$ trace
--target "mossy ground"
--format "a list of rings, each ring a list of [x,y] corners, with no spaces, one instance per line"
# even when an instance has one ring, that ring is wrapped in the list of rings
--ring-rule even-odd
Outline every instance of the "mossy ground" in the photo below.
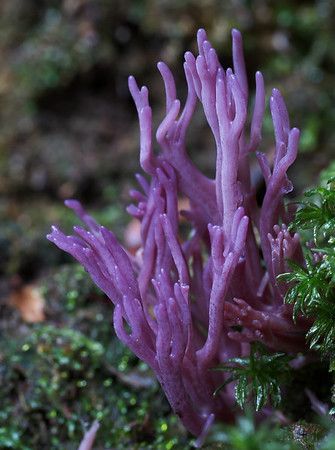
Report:
[[[112,304],[93,285],[82,268],[76,264],[67,264],[43,277],[40,288],[45,300],[45,321],[31,325],[23,322],[15,308],[2,305],[2,318],[0,325],[6,321],[1,338],[0,367],[0,448],[21,450],[50,449],[76,449],[86,429],[96,418],[101,424],[94,449],[146,449],[150,450],[191,449],[193,440],[183,429],[178,420],[172,413],[159,386],[148,367],[137,359],[115,337],[112,327]],[[281,429],[272,425],[255,425],[252,415],[248,413],[234,427],[215,426],[204,449],[227,449],[256,450],[262,448],[269,450],[290,449],[313,449],[314,445],[326,432],[326,427],[299,421],[293,426]],[[297,401],[303,397],[304,381],[299,373],[286,392],[287,396],[283,404],[285,413],[295,421],[299,416],[314,419],[307,401]],[[320,376],[311,365],[310,377],[316,386]]]
[[[181,429],[175,417],[170,414],[170,409],[148,367],[136,359],[114,336],[111,323],[112,308],[108,300],[96,291],[79,266],[69,265],[45,279],[44,296],[47,300],[46,312],[47,318],[44,323],[29,325],[22,323],[14,311],[6,311],[16,325],[1,336],[2,347],[0,365],[0,448],[31,449],[75,449],[88,426],[96,419],[101,423],[96,442],[96,449],[108,448],[127,449],[131,448],[160,449],[176,448],[177,443],[181,448],[187,448],[189,438]]]

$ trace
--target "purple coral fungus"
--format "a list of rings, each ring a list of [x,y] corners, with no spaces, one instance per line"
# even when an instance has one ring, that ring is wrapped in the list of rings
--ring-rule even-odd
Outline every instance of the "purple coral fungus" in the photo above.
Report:
[[[202,436],[214,420],[232,421],[236,413],[233,385],[229,385],[216,396],[212,394],[228,375],[209,370],[228,359],[249,355],[250,342],[260,341],[273,351],[296,352],[305,348],[305,334],[311,323],[299,317],[293,324],[291,306],[284,304],[285,285],[277,284],[276,275],[288,271],[286,258],[302,263],[303,258],[298,235],[290,233],[285,225],[290,220],[291,214],[282,197],[293,189],[286,172],[296,158],[300,131],[291,127],[283,98],[278,90],[273,90],[270,100],[275,139],[275,155],[272,168],[264,153],[259,152],[262,124],[265,107],[265,93],[262,73],[256,72],[256,94],[249,128],[247,116],[249,97],[241,34],[236,30],[232,31],[233,68],[223,69],[203,29],[198,31],[198,56],[186,52],[184,65],[188,94],[183,109],[177,95],[173,76],[165,63],[157,64],[165,85],[166,113],[155,134],[160,148],[158,155],[153,152],[152,131],[152,114],[146,86],[139,89],[134,78],[129,77],[129,87],[138,112],[140,128],[140,165],[149,177],[136,176],[142,190],[130,191],[135,203],[127,211],[141,222],[142,247],[136,256],[131,256],[117,241],[113,233],[95,222],[75,200],[67,200],[66,205],[72,209],[87,227],[74,227],[75,235],[67,236],[54,226],[48,239],[77,259],[114,304],[114,327],[118,338],[153,369],[173,409],[188,430],[196,436]],[[201,105],[216,142],[216,172],[214,181],[201,173],[191,161],[186,150],[186,132],[198,101]],[[258,207],[250,173],[250,155],[255,151],[265,182],[266,190],[262,205]],[[189,210],[181,212],[192,228],[189,238],[181,242],[179,232],[178,196],[189,199]]]

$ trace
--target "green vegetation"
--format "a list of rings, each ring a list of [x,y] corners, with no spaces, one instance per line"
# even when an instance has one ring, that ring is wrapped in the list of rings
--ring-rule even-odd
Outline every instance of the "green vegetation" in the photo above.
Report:
[[[76,449],[86,428],[96,419],[101,423],[95,448],[140,449],[158,449],[187,448],[187,439],[179,429],[177,418],[170,415],[168,406],[146,365],[138,361],[113,335],[110,320],[110,306],[93,287],[78,266],[68,266],[48,281],[49,288],[46,292],[52,301],[49,307],[49,322],[25,327],[18,334],[13,331],[6,338],[7,346],[1,350],[0,369],[0,437],[1,449],[33,450],[37,448]],[[55,301],[63,290],[68,292],[61,308]],[[92,296],[101,296],[96,298],[91,306]]]
[[[249,409],[246,414],[246,415],[239,418],[236,425],[226,427],[220,430],[214,431],[214,434],[219,441],[222,442],[222,447],[217,447],[220,448],[230,450],[257,450],[261,449],[268,450],[297,450],[301,448],[297,443],[293,442],[289,432],[278,427],[274,427],[267,423],[257,426],[253,417]]]
[[[277,281],[288,283],[289,287],[285,301],[293,306],[293,319],[297,320],[298,314],[312,319],[312,325],[306,336],[310,349],[320,353],[324,362],[329,364],[329,371],[333,372],[335,368],[335,255],[334,247],[335,211],[334,166],[332,164],[321,176],[321,185],[306,192],[297,212],[295,220],[291,223],[289,229],[300,233],[305,244],[306,267],[302,267],[291,261],[289,263],[291,272],[279,276]],[[257,411],[269,401],[273,406],[279,406],[281,399],[281,386],[290,398],[289,402],[285,399],[281,407],[288,415],[295,414],[288,403],[294,404],[297,390],[301,393],[307,386],[309,382],[321,376],[313,372],[312,366],[307,366],[300,371],[293,371],[289,364],[291,359],[289,355],[268,352],[264,346],[258,343],[252,343],[250,357],[230,359],[226,364],[214,369],[226,371],[228,375],[226,382],[218,388],[215,394],[229,383],[236,382],[235,393],[237,404],[244,409],[251,406],[250,401],[253,400],[253,409]],[[287,448],[330,449],[334,443],[334,428],[331,421],[324,422],[321,426],[300,421],[291,427],[292,434],[287,444]],[[234,448],[258,448],[256,443],[254,447],[241,430],[241,424],[245,421],[250,424],[244,416],[239,427],[232,428],[232,435],[238,437]],[[326,396],[330,402],[331,381]],[[261,437],[262,431],[258,430],[254,436],[257,442],[257,432]],[[223,442],[227,442],[227,434],[222,437]],[[269,448],[278,448],[272,442]],[[325,387],[329,381],[324,377]],[[334,414],[335,407],[329,413]],[[248,444],[242,443],[244,438]],[[238,443],[240,438],[242,444]]]
[[[331,371],[335,370],[335,254],[334,246],[335,240],[335,200],[334,179],[330,179],[326,187],[320,186],[305,193],[306,200],[301,203],[294,222],[290,225],[291,229],[301,231],[311,238],[306,249],[306,267],[301,267],[291,262],[290,264],[292,272],[280,275],[279,280],[291,284],[286,296],[286,302],[293,305],[293,313],[295,320],[299,313],[314,320],[307,336],[311,349],[320,351],[323,357],[329,359]]]
[[[236,401],[241,408],[245,408],[246,404],[252,399],[254,403],[255,410],[258,411],[269,401],[274,406],[279,406],[281,399],[280,383],[286,378],[290,371],[288,363],[291,358],[287,355],[283,353],[269,353],[262,344],[255,342],[251,344],[251,349],[249,357],[243,358],[234,358],[227,360],[226,364],[218,366],[215,370],[228,372],[229,376],[223,385],[217,388],[214,394],[215,395],[229,383],[236,381],[235,393]]]

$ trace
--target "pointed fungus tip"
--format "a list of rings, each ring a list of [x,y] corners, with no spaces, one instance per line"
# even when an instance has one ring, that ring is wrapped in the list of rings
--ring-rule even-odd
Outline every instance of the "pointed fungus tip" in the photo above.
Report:
[[[280,96],[281,94],[278,88],[273,88],[272,91],[272,97],[275,97],[273,98]]]
[[[242,35],[240,31],[238,29],[234,28],[233,28],[231,33],[233,38],[236,39],[242,39]]]
[[[301,132],[299,128],[295,127],[293,129],[292,127],[291,133],[297,137],[298,139],[300,136]]]
[[[128,87],[131,88],[131,87],[136,85],[136,81],[134,76],[133,75],[129,75],[128,78]]]
[[[134,90],[134,89],[138,90],[138,88],[135,77],[133,75],[129,75],[128,80],[128,86],[130,91]]]
[[[65,206],[72,209],[76,208],[81,206],[79,201],[75,199],[66,199],[64,202]]]

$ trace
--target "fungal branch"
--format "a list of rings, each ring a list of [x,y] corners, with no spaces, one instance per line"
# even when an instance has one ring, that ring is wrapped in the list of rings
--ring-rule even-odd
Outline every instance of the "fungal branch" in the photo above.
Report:
[[[113,233],[93,220],[75,200],[66,201],[86,227],[74,227],[74,235],[67,236],[55,226],[48,239],[78,260],[114,304],[114,328],[119,339],[152,368],[174,410],[188,430],[202,440],[214,420],[232,421],[238,412],[232,384],[227,384],[227,371],[211,371],[213,367],[244,358],[252,358],[249,344],[262,343],[270,349],[264,361],[276,361],[277,353],[271,358],[271,352],[286,352],[295,353],[305,349],[305,335],[311,324],[309,319],[298,317],[295,324],[292,319],[292,307],[283,302],[287,289],[275,279],[280,272],[289,270],[285,259],[290,258],[298,264],[304,263],[298,234],[293,233],[284,225],[289,217],[282,197],[293,189],[286,172],[296,157],[300,131],[290,127],[287,111],[279,91],[274,90],[270,102],[276,145],[275,161],[272,168],[264,154],[259,152],[265,104],[265,92],[263,78],[260,72],[255,73],[256,92],[249,130],[247,116],[249,97],[241,34],[233,29],[233,68],[224,69],[204,30],[198,30],[198,55],[185,53],[184,68],[188,91],[185,105],[181,107],[172,73],[166,64],[159,63],[158,68],[163,80],[166,100],[166,113],[156,131],[159,152],[154,154],[152,116],[147,87],[139,88],[134,78],[129,77],[129,87],[138,113],[140,129],[140,163],[148,178],[138,175],[139,189],[130,191],[134,203],[128,207],[128,212],[141,223],[142,247],[136,257],[132,256],[117,241]],[[214,179],[209,179],[194,165],[187,153],[186,132],[198,102],[201,106],[215,141],[216,151],[216,173]],[[253,186],[250,180],[250,152],[256,152],[266,185],[266,192],[262,206],[258,209]],[[193,230],[183,241],[179,233],[181,217],[178,210],[178,197],[187,197],[190,206],[183,216]],[[259,407],[267,404],[268,394],[256,401]],[[213,396],[214,391],[222,383],[226,387]],[[255,229],[261,238],[259,243],[255,236]],[[271,392],[279,395],[277,387]]]

